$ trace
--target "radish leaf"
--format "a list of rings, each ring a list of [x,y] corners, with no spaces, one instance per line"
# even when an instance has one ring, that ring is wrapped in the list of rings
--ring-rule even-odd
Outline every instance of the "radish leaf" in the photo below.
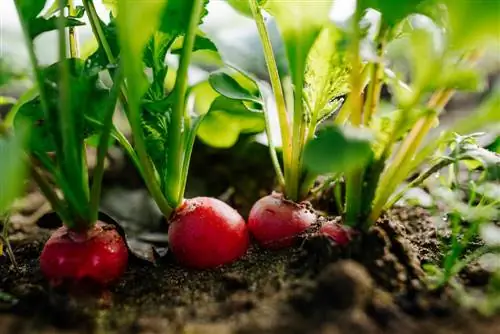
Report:
[[[233,100],[223,96],[219,96],[212,104],[207,114],[205,114],[198,131],[198,137],[204,142],[211,146],[221,148],[228,148],[234,145],[237,141],[241,133],[257,133],[262,132],[265,128],[265,120],[263,112],[250,110],[241,100]]]
[[[249,101],[256,102],[254,103],[262,104],[261,99],[250,92],[244,88],[233,78],[227,74],[223,72],[215,72],[209,75],[209,82],[213,89],[222,95],[230,99]]]
[[[22,128],[15,132],[15,136],[10,136],[0,137],[0,155],[2,158],[2,162],[0,165],[0,217],[4,214],[12,203],[21,193],[24,179],[26,175],[26,169],[23,148],[28,132],[26,128]]]
[[[316,138],[311,141],[306,145],[304,153],[304,162],[306,167],[311,171],[319,174],[342,173],[348,173],[352,170],[365,166],[372,156],[371,144],[372,138],[371,134],[363,130],[352,128],[342,128],[335,126],[331,126],[321,130]]]

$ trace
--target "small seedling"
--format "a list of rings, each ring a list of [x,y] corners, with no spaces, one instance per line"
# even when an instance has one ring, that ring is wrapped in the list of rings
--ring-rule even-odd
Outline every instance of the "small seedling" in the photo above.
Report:
[[[498,185],[487,181],[488,177],[487,172],[491,167],[500,168],[500,156],[476,145],[476,135],[463,137],[457,135],[449,145],[452,149],[449,155],[443,158],[449,165],[448,177],[443,179],[440,185],[427,184],[438,203],[435,212],[444,217],[449,235],[448,241],[443,240],[443,246],[444,258],[440,264],[426,264],[423,268],[427,270],[430,284],[432,288],[440,288],[447,285],[457,288],[460,284],[456,277],[467,266],[487,253],[498,257],[500,249],[499,232],[498,227],[493,223],[500,218],[500,201],[496,195],[494,189],[498,189]],[[463,170],[469,170],[464,181]],[[477,244],[480,236],[482,241]]]

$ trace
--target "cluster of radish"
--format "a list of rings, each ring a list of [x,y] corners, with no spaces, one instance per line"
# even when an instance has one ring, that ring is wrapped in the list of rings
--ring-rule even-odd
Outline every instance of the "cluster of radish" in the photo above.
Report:
[[[201,197],[186,200],[181,207],[177,209],[172,218],[169,230],[169,242],[171,250],[180,263],[189,267],[201,269],[212,268],[232,262],[245,254],[249,246],[250,234],[261,247],[272,249],[280,249],[292,246],[299,236],[315,223],[317,216],[305,203],[298,203],[285,199],[283,195],[278,193],[274,193],[258,200],[251,209],[247,225],[240,214],[224,202],[213,198]],[[351,234],[346,228],[333,222],[329,222],[320,227],[319,233],[329,236],[333,241],[340,245],[346,245],[350,240]]]
[[[248,250],[250,243],[250,234],[260,246],[270,249],[280,249],[292,246],[299,235],[312,226],[316,220],[316,215],[308,206],[287,200],[280,194],[274,193],[258,200],[250,211],[248,225],[238,212],[225,203],[217,199],[208,197],[198,197],[185,200],[180,207],[175,210],[170,220],[169,235],[169,244],[171,250],[180,264],[190,268],[207,269],[230,263],[242,257]],[[71,278],[75,280],[88,279],[103,285],[113,282],[123,274],[127,266],[128,252],[125,242],[113,226],[98,222],[93,228],[80,232],[71,230],[64,226],[57,230],[46,243],[40,259],[41,271],[55,283],[64,278]],[[320,227],[320,233],[324,234],[340,245],[346,245],[350,239],[350,233],[342,226],[330,222]]]

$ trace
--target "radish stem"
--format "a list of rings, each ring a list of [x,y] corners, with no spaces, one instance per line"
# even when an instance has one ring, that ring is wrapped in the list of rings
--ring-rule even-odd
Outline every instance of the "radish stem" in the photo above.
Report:
[[[183,175],[183,150],[185,147],[182,139],[183,131],[188,131],[185,127],[183,120],[185,115],[185,100],[188,83],[188,71],[196,34],[198,23],[203,7],[203,0],[194,0],[187,31],[184,38],[181,56],[176,80],[173,91],[174,97],[174,104],[168,131],[168,151],[167,170],[169,175],[166,181],[166,197],[171,207],[176,208],[182,203],[184,194],[181,189],[184,182],[182,179]]]

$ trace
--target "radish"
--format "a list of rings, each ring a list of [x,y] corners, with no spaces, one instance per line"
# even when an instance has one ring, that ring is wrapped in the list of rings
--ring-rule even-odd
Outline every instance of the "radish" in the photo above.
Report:
[[[207,197],[196,197],[185,201],[175,210],[170,222],[168,237],[170,248],[178,261],[184,265],[192,268],[201,269],[212,268],[232,262],[246,253],[249,245],[249,234],[244,220],[237,211],[218,199]]]
[[[335,222],[330,221],[322,225],[319,231],[319,234],[324,235],[328,237],[333,241],[340,246],[346,246],[352,239],[354,235],[354,231],[349,227],[341,225]]]
[[[250,212],[248,222],[248,227],[251,233],[262,247],[273,249],[279,249],[292,246],[296,240],[298,235],[305,231],[314,223],[316,216],[305,204],[299,204],[285,199],[284,196],[278,193],[274,193],[260,199],[255,203]]]
[[[45,245],[40,258],[40,269],[49,280],[52,285],[58,285],[67,280],[75,282],[87,280],[102,286],[106,286],[119,278],[124,272],[127,266],[128,258],[128,250],[125,243],[114,226],[98,221],[92,228],[81,232],[73,231],[64,225],[54,232]]]

